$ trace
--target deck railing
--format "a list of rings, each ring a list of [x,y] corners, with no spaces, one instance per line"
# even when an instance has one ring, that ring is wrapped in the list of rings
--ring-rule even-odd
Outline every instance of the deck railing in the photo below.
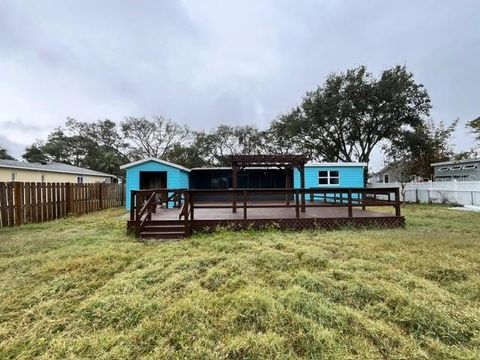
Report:
[[[130,220],[135,222],[137,236],[141,231],[142,227],[150,220],[158,206],[179,208],[179,220],[183,220],[186,234],[190,233],[191,221],[195,220],[195,209],[231,209],[235,214],[239,208],[243,211],[243,219],[248,219],[248,209],[257,208],[295,208],[295,218],[300,218],[302,213],[306,212],[308,208],[331,207],[342,207],[347,208],[347,217],[352,218],[354,207],[361,207],[364,211],[366,207],[381,206],[392,206],[395,210],[395,216],[401,216],[399,188],[333,188],[275,189],[165,189],[137,190],[131,192]],[[269,196],[275,196],[275,202],[267,202]],[[217,202],[213,201],[216,197],[221,199]],[[280,196],[285,201],[277,201]],[[251,197],[255,197],[256,201],[251,201]]]

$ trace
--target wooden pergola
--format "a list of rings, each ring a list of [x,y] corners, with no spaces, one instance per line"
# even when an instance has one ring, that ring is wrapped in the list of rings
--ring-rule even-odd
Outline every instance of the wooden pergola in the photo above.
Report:
[[[301,189],[305,189],[305,173],[304,169],[305,165],[309,159],[306,155],[278,154],[272,155],[232,155],[230,158],[232,169],[232,186],[235,191],[238,187],[238,173],[246,167],[255,168],[272,167],[281,169],[285,169],[286,183],[286,187],[287,189],[292,187],[289,171],[296,168],[299,170],[300,176],[300,185]],[[305,193],[302,191],[301,198],[301,211],[305,213]],[[232,210],[235,214],[237,209],[236,202],[236,194],[234,191],[233,196],[233,205]],[[287,207],[289,204],[289,199],[287,196]]]

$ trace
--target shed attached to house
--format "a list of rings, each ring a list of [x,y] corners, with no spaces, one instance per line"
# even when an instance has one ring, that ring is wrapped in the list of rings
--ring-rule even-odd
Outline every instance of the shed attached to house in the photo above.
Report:
[[[329,162],[327,163],[307,163],[305,166],[305,188],[332,187],[347,188],[364,187],[364,168],[368,165],[365,163],[337,163]],[[298,170],[295,170],[294,175],[294,188],[300,188],[300,174]]]
[[[172,189],[189,188],[189,174],[190,170],[182,166],[166,161],[155,158],[148,158],[124,165],[120,168],[126,170],[126,208],[130,210],[130,192],[133,190],[154,189],[167,188]]]

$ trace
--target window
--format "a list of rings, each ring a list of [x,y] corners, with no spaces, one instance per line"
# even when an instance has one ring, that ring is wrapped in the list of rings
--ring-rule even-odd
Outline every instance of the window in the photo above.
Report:
[[[451,169],[453,171],[461,170],[462,169],[462,165],[455,165],[457,166],[452,166]]]
[[[477,168],[477,164],[471,164],[467,165],[464,165],[463,169],[465,170],[469,169],[473,169]]]
[[[447,167],[442,167],[437,171],[444,172],[442,171],[447,171],[451,168]]]
[[[389,183],[389,174],[385,174],[384,177],[384,183]]]
[[[337,170],[327,170],[325,171],[319,171],[319,185],[338,185],[339,183],[339,171]]]
[[[43,173],[41,176],[41,182],[45,182],[46,177],[45,176]]]
[[[83,176],[78,176],[77,179],[77,183],[81,184],[85,181],[84,180]]]
[[[11,181],[15,181],[16,179],[16,173],[13,173],[12,171],[11,176]]]

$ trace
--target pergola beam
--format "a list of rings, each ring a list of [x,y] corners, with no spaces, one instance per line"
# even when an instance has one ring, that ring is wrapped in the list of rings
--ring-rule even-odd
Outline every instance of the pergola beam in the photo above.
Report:
[[[301,189],[305,189],[305,173],[304,169],[306,162],[310,159],[305,155],[279,154],[272,155],[233,155],[229,157],[232,165],[232,186],[235,191],[238,186],[238,172],[247,167],[271,167],[284,168],[286,171],[286,188],[291,188],[289,173],[290,169],[298,168],[300,175],[300,185]],[[301,211],[305,213],[305,195],[302,191],[301,200]],[[236,214],[236,192],[233,192],[233,198],[232,211]],[[289,200],[287,197],[286,201],[289,206]]]

